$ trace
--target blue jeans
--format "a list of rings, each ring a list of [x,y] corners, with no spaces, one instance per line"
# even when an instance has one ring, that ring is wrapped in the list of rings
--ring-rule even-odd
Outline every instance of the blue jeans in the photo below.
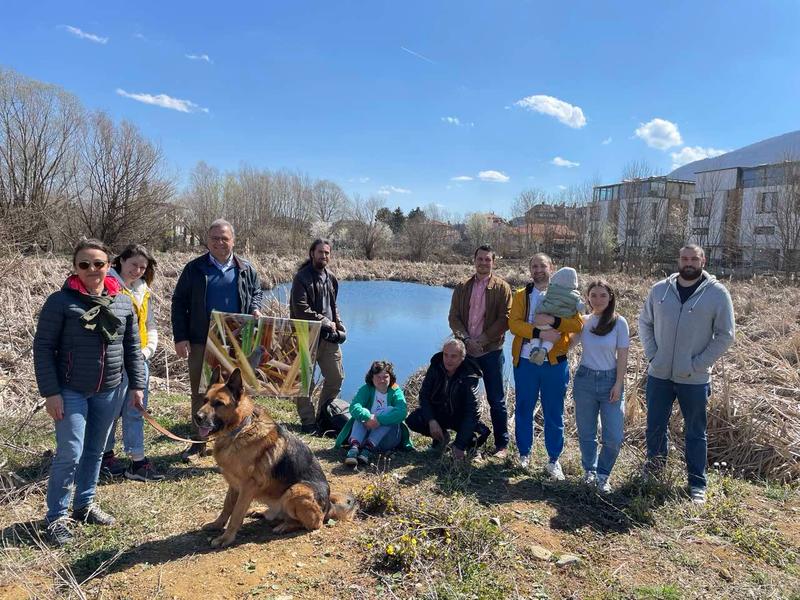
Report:
[[[562,453],[564,444],[564,425],[563,420],[564,400],[569,380],[568,362],[564,361],[553,365],[546,362],[541,365],[537,365],[524,358],[520,358],[518,366],[514,368],[516,395],[515,430],[516,442],[521,456],[526,456],[530,454],[533,441],[533,415],[537,401],[541,394],[542,411],[544,419],[544,431],[545,445],[550,461],[556,461]]]
[[[351,433],[349,439],[351,442],[355,440],[360,446],[365,446],[370,447],[378,452],[389,451],[394,449],[400,444],[402,437],[401,426],[398,424],[380,426],[370,431],[361,421],[354,421]]]
[[[691,487],[706,488],[707,438],[707,415],[706,408],[711,389],[709,384],[679,384],[671,381],[648,376],[646,389],[647,405],[647,424],[646,435],[648,460],[657,464],[663,464],[666,460],[669,442],[668,437],[668,424],[674,401],[676,397],[685,422],[685,457],[688,475],[688,482]]]
[[[124,370],[121,383],[116,390],[117,397],[115,401],[120,404],[120,412],[114,420],[104,450],[109,453],[115,449],[117,423],[121,415],[122,421],[122,434],[124,451],[134,460],[143,460],[145,455],[144,450],[144,419],[142,413],[137,408],[132,408],[127,398],[128,386],[128,378]],[[147,408],[149,380],[149,364],[145,360],[144,365],[145,373],[144,406]]]
[[[94,497],[105,443],[112,423],[120,408],[116,400],[116,388],[90,395],[68,389],[61,389],[64,417],[60,420],[55,421],[56,452],[51,465],[47,491],[47,520],[52,521],[67,514],[70,497],[70,488],[74,484],[73,508],[80,509],[90,504]]]
[[[507,422],[508,418],[503,377],[504,356],[502,348],[474,358],[479,365],[483,373],[483,379],[490,410],[496,449],[507,448],[509,441],[508,426]]]
[[[575,412],[583,469],[588,472],[593,472],[606,477],[610,474],[617,459],[623,440],[624,418],[624,393],[617,402],[610,402],[610,392],[616,381],[616,369],[606,370],[593,370],[581,365],[575,373],[573,384],[573,396],[575,404]],[[597,431],[598,415],[602,426],[601,435],[602,446],[598,457]]]

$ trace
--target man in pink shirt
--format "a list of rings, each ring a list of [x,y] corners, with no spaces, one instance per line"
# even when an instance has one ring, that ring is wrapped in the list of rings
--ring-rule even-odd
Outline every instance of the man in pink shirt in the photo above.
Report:
[[[501,458],[506,457],[509,440],[503,373],[504,358],[503,351],[504,336],[507,330],[512,297],[510,286],[502,279],[492,274],[496,255],[489,245],[479,246],[474,255],[475,274],[465,281],[457,285],[453,293],[449,315],[449,324],[454,336],[464,342],[468,355],[478,363],[481,369],[492,421],[496,450],[495,455]]]

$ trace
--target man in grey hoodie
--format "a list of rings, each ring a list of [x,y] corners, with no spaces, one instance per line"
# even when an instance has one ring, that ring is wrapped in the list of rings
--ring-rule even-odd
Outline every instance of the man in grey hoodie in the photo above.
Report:
[[[680,250],[678,272],[655,284],[651,289],[639,317],[639,335],[649,362],[646,393],[647,401],[647,445],[648,467],[657,470],[665,464],[668,448],[668,422],[676,396],[685,422],[685,451],[691,500],[696,503],[705,502],[707,449],[707,402],[710,395],[710,374],[712,365],[734,342],[735,326],[732,302],[727,289],[703,268],[706,261],[704,251],[699,245],[689,244]]]

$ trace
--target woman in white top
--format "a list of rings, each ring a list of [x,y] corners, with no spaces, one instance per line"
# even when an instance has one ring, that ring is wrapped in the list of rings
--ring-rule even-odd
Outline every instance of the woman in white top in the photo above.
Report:
[[[592,312],[584,317],[584,325],[578,341],[582,344],[582,357],[573,382],[573,392],[577,427],[584,471],[584,481],[590,485],[596,485],[600,493],[609,493],[611,489],[608,480],[620,450],[623,439],[624,417],[624,380],[627,366],[629,346],[629,330],[627,321],[615,311],[616,300],[613,288],[605,280],[597,280],[590,283],[587,289],[587,300]],[[597,430],[598,416],[602,427],[600,452],[598,456]]]

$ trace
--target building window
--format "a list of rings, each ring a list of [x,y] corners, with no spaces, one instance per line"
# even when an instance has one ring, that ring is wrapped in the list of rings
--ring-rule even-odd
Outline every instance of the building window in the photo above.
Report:
[[[639,203],[634,201],[627,202],[626,211],[626,216],[629,223],[634,222],[637,220],[639,213]]]
[[[659,208],[658,204],[654,202],[654,203],[651,204],[651,213],[650,218],[653,222],[657,221],[658,217]]]
[[[775,226],[758,226],[754,228],[754,234],[759,235],[774,235],[775,231]]]
[[[601,208],[599,204],[594,204],[596,205],[591,206],[590,213],[590,217],[592,221],[598,221],[600,220],[601,212]]]
[[[706,197],[700,197],[695,198],[694,202],[693,217],[706,217],[710,216],[711,210],[711,199]]]
[[[777,206],[777,192],[764,192],[758,197],[757,206],[757,213],[775,213]]]
[[[631,228],[626,230],[626,235],[631,238],[635,238],[638,234],[638,230],[636,229]]]
[[[709,228],[707,227],[697,227],[692,229],[692,234],[695,236],[699,237],[708,236],[709,232]]]

